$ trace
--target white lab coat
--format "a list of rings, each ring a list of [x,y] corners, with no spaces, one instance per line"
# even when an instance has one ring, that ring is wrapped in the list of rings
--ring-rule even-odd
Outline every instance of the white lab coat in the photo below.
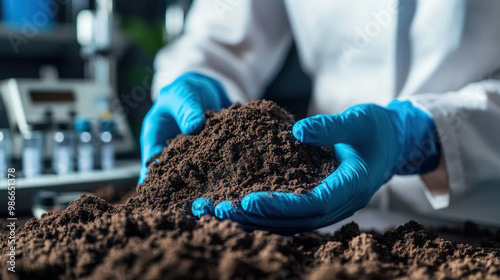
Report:
[[[260,99],[263,89],[278,71],[293,39],[296,43],[302,67],[313,81],[313,91],[309,114],[328,114],[339,113],[353,105],[370,102],[385,105],[394,98],[408,99],[432,115],[440,132],[451,192],[447,194],[430,194],[418,176],[396,177],[387,184],[392,197],[400,204],[421,213],[457,220],[470,219],[485,223],[500,225],[500,152],[500,82],[490,75],[500,69],[500,1],[464,0],[417,1],[411,24],[405,32],[398,22],[398,14],[406,12],[396,0],[320,0],[314,1],[292,0],[197,0],[188,15],[185,35],[159,52],[155,61],[156,75],[154,79],[153,95],[185,71],[196,71],[213,77],[221,81],[232,101],[237,102]],[[398,31],[407,36],[408,45],[401,45]],[[402,61],[403,68],[397,68]],[[396,59],[398,52],[403,54]]]

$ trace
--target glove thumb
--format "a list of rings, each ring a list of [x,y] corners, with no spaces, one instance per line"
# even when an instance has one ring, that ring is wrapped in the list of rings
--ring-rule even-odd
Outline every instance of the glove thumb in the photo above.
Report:
[[[357,133],[360,129],[359,114],[352,112],[347,112],[347,111],[341,114],[331,115],[318,115],[301,120],[294,125],[292,131],[295,138],[303,143],[319,146],[332,145],[339,143],[350,143],[355,133]]]

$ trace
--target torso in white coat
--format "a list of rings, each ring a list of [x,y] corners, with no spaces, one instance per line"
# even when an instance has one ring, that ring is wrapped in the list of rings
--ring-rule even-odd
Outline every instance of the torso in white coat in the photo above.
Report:
[[[359,0],[355,1],[339,0],[197,0],[194,4],[189,15],[185,35],[179,40],[160,51],[155,62],[156,73],[152,90],[154,94],[185,71],[195,71],[214,77],[222,82],[230,98],[235,102],[261,98],[263,89],[279,69],[292,40],[296,42],[302,66],[311,77],[314,85],[310,114],[328,114],[339,113],[352,105],[371,102],[384,105],[394,98],[406,98],[432,114],[440,133],[452,195],[437,195],[426,192],[428,200],[423,200],[425,188],[418,176],[397,178],[389,183],[394,194],[400,197],[404,204],[419,211],[454,219],[474,219],[487,223],[500,225],[500,206],[496,201],[500,196],[500,81],[490,79],[500,68],[500,1],[488,0],[420,0]],[[449,208],[433,212],[431,205],[436,209],[445,207],[451,202]],[[477,197],[476,202],[471,205],[472,197]]]
[[[455,0],[433,1],[419,1],[415,3],[413,19],[408,29],[409,44],[410,51],[401,57],[409,62],[408,75],[397,76],[396,46],[398,46],[398,14],[408,12],[403,9],[412,9],[412,5],[400,4],[396,1],[377,0],[357,1],[332,0],[328,1],[290,1],[285,1],[289,19],[304,67],[314,80],[314,96],[312,100],[312,113],[338,113],[349,107],[360,103],[373,102],[383,105],[400,95],[455,91],[474,81],[481,80],[500,68],[500,1],[467,1]],[[404,85],[396,88],[398,82]]]

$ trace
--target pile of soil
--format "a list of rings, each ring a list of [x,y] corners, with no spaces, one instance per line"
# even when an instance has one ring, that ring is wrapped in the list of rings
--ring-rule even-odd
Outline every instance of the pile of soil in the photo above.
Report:
[[[145,183],[138,186],[138,192],[144,200],[140,203],[147,204],[152,208],[165,210],[175,208],[190,211],[193,197],[204,197],[212,199],[217,203],[223,200],[229,200],[238,203],[246,194],[257,191],[279,191],[304,193],[314,187],[335,170],[337,164],[333,147],[319,147],[302,144],[292,136],[292,130],[295,117],[271,101],[255,101],[245,105],[235,104],[228,109],[217,112],[207,112],[207,120],[204,128],[198,136],[181,136],[171,141],[166,149],[157,157],[153,159]]]
[[[129,209],[126,205],[112,205],[97,197],[82,195],[81,199],[75,200],[63,213],[46,215],[39,221],[32,219],[18,235],[16,273],[9,273],[5,266],[6,248],[2,248],[1,279],[326,279],[388,279],[401,277],[443,279],[469,278],[476,279],[500,279],[500,249],[488,248],[475,248],[469,245],[445,241],[415,222],[411,222],[385,234],[362,233],[354,222],[347,225],[333,235],[321,235],[317,233],[307,233],[292,237],[285,237],[262,231],[247,232],[238,228],[237,224],[227,221],[219,221],[212,217],[203,217],[197,222],[189,216],[180,211],[166,211]],[[6,236],[2,236],[0,240],[4,245]]]
[[[138,187],[138,195],[121,204],[111,204],[100,197],[83,195],[61,213],[44,215],[41,220],[30,220],[16,235],[16,273],[7,271],[9,247],[6,234],[0,234],[0,274],[2,279],[333,279],[359,279],[418,278],[448,279],[453,278],[500,279],[500,249],[475,247],[443,240],[414,221],[383,234],[361,232],[356,224],[351,223],[332,235],[322,235],[315,232],[286,237],[263,231],[246,232],[230,221],[219,221],[212,217],[203,217],[197,221],[186,210],[186,206],[198,196],[212,197],[216,201],[224,199],[238,200],[250,190],[278,190],[303,192],[318,182],[318,173],[325,177],[334,166],[331,162],[332,150],[301,145],[290,137],[292,119],[273,103],[261,102],[243,106],[234,106],[219,113],[210,113],[204,133],[211,130],[213,134],[204,134],[213,150],[205,149],[203,153],[196,153],[202,140],[194,136],[183,136],[172,142],[159,157],[159,161],[152,164],[148,179]],[[247,135],[263,135],[263,143],[246,143],[239,146],[228,137],[231,133]],[[254,114],[253,120],[266,126],[272,124],[271,130],[278,133],[258,130],[261,126],[246,129],[238,123],[249,119]],[[202,176],[216,185],[219,179],[238,184],[232,185],[218,184],[218,188],[229,190],[221,191],[201,181]],[[288,180],[262,178],[242,172],[251,170],[270,177],[291,176]],[[250,163],[253,156],[264,158],[259,169]],[[288,155],[304,156],[297,161]],[[224,135],[227,142],[215,140]],[[228,164],[238,165],[232,170]],[[196,190],[195,182],[201,183]],[[236,131],[227,131],[229,126]]]

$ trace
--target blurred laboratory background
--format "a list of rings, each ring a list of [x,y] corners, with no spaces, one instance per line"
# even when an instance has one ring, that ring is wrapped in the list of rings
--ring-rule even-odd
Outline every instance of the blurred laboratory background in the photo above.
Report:
[[[150,95],[155,53],[162,47],[174,41],[183,33],[184,21],[192,0],[150,0],[141,2],[129,0],[0,0],[0,179],[5,181],[8,168],[15,168],[19,187],[25,191],[18,193],[18,199],[30,202],[20,206],[19,210],[30,210],[33,204],[54,204],[53,193],[39,193],[46,190],[58,192],[75,191],[75,195],[101,185],[136,186],[140,167],[140,154],[139,137],[143,118],[153,104]],[[292,46],[282,69],[266,90],[265,98],[274,100],[300,117],[305,117],[311,86],[310,80],[300,69],[295,46]],[[279,92],[288,92],[285,97]]]

